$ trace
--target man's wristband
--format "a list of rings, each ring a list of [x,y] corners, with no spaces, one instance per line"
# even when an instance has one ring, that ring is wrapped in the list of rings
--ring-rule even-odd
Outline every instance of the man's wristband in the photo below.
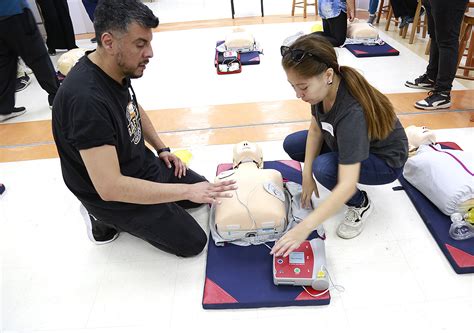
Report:
[[[158,155],[161,154],[161,153],[167,151],[165,152],[169,152],[171,151],[169,147],[163,147],[165,148],[161,148],[157,150],[157,153]]]

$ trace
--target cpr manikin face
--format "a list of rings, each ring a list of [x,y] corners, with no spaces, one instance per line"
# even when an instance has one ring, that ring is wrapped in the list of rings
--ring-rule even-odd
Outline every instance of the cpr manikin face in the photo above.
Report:
[[[409,144],[409,150],[411,151],[417,149],[420,145],[427,144],[431,144],[436,143],[436,138],[435,133],[431,131],[431,130],[424,126],[419,127],[411,125],[406,128],[405,129]]]
[[[256,163],[259,168],[263,168],[263,155],[261,147],[255,143],[251,143],[247,141],[243,141],[235,145],[233,149],[233,168],[237,168],[241,163],[252,162]]]

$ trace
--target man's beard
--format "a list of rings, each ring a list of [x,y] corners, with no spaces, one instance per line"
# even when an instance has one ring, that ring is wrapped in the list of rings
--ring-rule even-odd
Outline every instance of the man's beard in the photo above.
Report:
[[[139,72],[138,73],[139,70],[138,66],[134,68],[129,67],[125,65],[121,51],[118,55],[117,59],[117,63],[120,69],[121,69],[124,76],[132,79],[137,78],[139,78],[143,76],[143,71]],[[140,63],[139,66],[143,64],[145,64],[149,62],[147,60],[146,63]]]

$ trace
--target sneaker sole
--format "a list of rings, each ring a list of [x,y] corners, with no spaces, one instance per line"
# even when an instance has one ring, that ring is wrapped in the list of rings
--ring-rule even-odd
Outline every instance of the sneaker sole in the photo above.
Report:
[[[451,103],[444,104],[441,106],[425,106],[417,105],[415,102],[414,106],[419,109],[429,110],[446,109],[451,107]]]
[[[434,86],[427,86],[423,87],[423,86],[414,85],[407,83],[405,83],[405,86],[411,88],[416,89],[429,90],[433,90],[434,88]]]

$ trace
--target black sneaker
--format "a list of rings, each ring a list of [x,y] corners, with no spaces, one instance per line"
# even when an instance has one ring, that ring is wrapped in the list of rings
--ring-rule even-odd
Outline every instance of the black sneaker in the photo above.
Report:
[[[31,82],[31,80],[29,76],[25,73],[26,74],[22,76],[17,78],[16,81],[16,87],[15,92],[18,92],[24,90]]]
[[[13,111],[14,112],[12,112],[8,114],[0,114],[0,122],[4,122],[5,121],[21,115],[27,112],[25,107],[15,107]]]
[[[434,80],[431,80],[426,73],[416,78],[413,82],[407,81],[405,82],[405,86],[412,88],[419,89],[433,90],[435,85],[435,84]]]
[[[85,208],[81,203],[80,210],[81,214],[85,222],[87,230],[87,234],[89,238],[94,244],[101,245],[109,243],[115,240],[119,236],[119,232],[114,228],[110,227],[99,221],[91,214],[90,215]]]
[[[450,94],[448,91],[442,92],[433,90],[428,93],[428,97],[415,103],[415,107],[420,109],[431,110],[449,108],[451,105],[450,98]]]
[[[2,195],[5,191],[6,190],[5,185],[0,183],[0,195]]]

